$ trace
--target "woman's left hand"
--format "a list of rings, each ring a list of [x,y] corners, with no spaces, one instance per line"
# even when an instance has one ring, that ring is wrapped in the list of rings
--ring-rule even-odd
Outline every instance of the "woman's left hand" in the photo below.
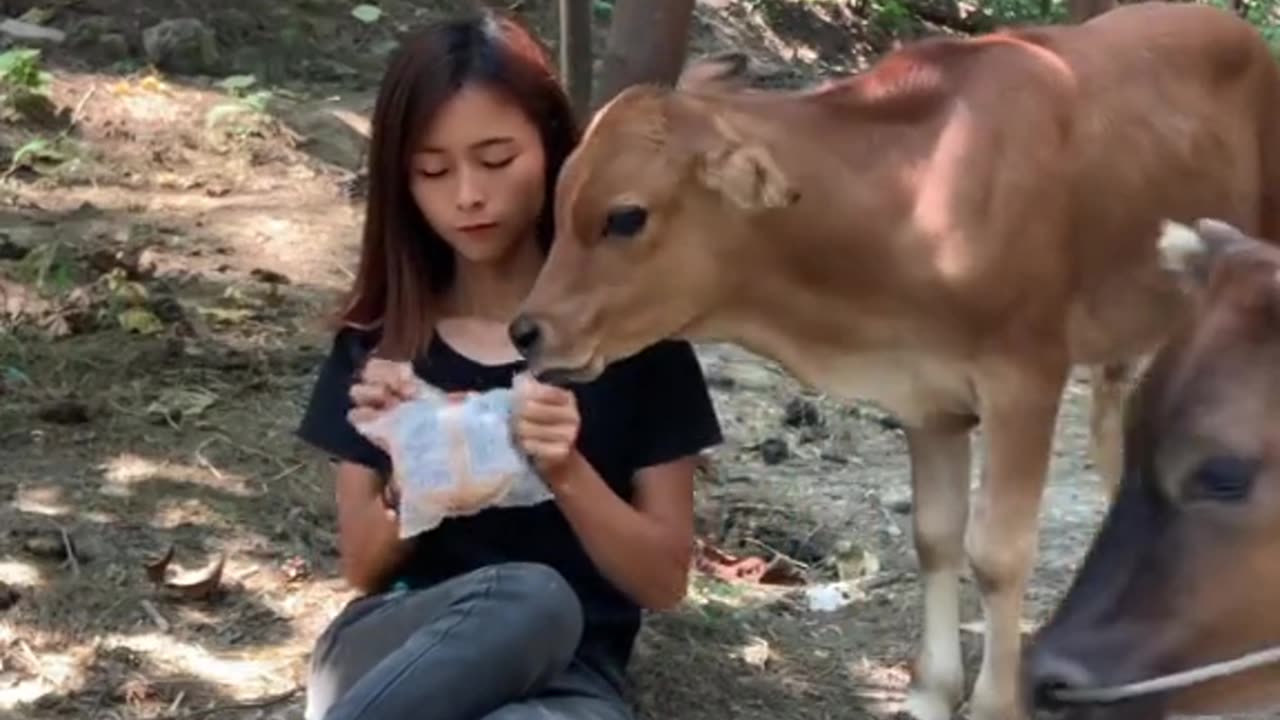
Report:
[[[580,418],[575,396],[571,391],[555,386],[542,383],[527,374],[521,374],[514,381],[513,430],[517,445],[531,457],[536,467],[544,476],[555,473],[573,456],[580,425]]]

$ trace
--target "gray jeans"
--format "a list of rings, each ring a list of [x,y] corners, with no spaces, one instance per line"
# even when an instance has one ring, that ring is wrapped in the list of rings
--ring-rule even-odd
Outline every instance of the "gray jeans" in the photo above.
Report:
[[[306,720],[631,720],[633,714],[606,676],[574,657],[583,626],[581,605],[572,589],[556,571],[540,564],[510,563],[483,568],[424,590],[398,591],[360,598],[348,605],[316,641],[307,690]]]

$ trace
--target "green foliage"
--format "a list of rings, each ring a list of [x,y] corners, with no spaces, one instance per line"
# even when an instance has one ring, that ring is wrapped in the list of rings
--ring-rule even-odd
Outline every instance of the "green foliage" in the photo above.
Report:
[[[61,295],[67,293],[75,285],[74,270],[74,262],[70,248],[63,243],[55,240],[41,244],[33,248],[16,266],[15,271],[18,280],[35,288],[44,295]]]
[[[224,78],[216,84],[234,98],[235,102],[222,104],[212,109],[220,115],[247,110],[258,113],[265,113],[274,95],[273,91],[266,89],[250,90],[258,83],[255,75],[235,75]]]
[[[1203,0],[1207,4],[1229,10],[1236,11],[1236,5],[1242,4],[1244,8],[1244,17],[1259,30],[1272,50],[1273,54],[1280,55],[1280,8],[1280,3],[1275,0],[1255,0],[1243,3],[1233,3],[1229,0]]]
[[[7,110],[24,113],[29,109],[41,105],[47,105],[52,75],[43,69],[40,62],[40,49],[19,47],[0,53],[0,106]]]
[[[382,17],[382,11],[379,7],[369,4],[361,4],[353,8],[351,12],[352,16],[364,23],[368,24],[376,22]]]
[[[228,141],[241,140],[254,136],[262,136],[273,122],[269,113],[271,102],[277,98],[277,92],[266,88],[259,88],[256,75],[233,75],[220,80],[216,85],[229,95],[230,99],[211,107],[205,117],[205,126],[216,146],[223,145]]]
[[[870,20],[878,29],[891,35],[908,32],[917,22],[914,14],[903,0],[876,0],[871,3],[872,14]]]
[[[998,25],[1013,25],[1059,23],[1066,22],[1068,17],[1067,3],[1059,0],[984,0],[978,6]]]

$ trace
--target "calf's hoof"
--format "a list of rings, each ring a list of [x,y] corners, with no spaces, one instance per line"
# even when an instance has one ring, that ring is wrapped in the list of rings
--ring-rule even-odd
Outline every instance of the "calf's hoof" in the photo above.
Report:
[[[952,720],[960,696],[956,693],[918,687],[913,687],[909,690],[900,716],[904,716],[910,720]]]
[[[1026,710],[1018,703],[1014,701],[995,703],[982,702],[979,698],[974,697],[971,701],[968,714],[969,720],[1030,720]]]

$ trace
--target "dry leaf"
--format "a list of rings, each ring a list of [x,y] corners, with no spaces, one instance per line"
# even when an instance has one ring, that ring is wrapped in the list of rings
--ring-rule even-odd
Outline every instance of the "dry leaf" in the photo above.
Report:
[[[146,414],[168,419],[175,422],[200,415],[217,401],[217,396],[210,392],[202,390],[175,388],[166,390],[146,408]]]
[[[152,335],[162,332],[164,328],[163,322],[148,309],[137,307],[123,310],[118,316],[118,321],[122,328],[129,332],[144,335]]]
[[[256,314],[254,310],[245,309],[211,308],[199,308],[200,313],[206,316],[216,324],[227,325],[233,325],[245,322],[253,318]]]

